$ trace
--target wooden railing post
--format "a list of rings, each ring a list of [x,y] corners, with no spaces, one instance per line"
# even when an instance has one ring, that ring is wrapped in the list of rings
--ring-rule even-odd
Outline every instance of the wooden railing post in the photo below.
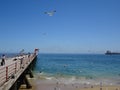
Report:
[[[17,62],[15,62],[15,75],[17,72]]]
[[[8,65],[6,68],[6,81],[8,81]]]

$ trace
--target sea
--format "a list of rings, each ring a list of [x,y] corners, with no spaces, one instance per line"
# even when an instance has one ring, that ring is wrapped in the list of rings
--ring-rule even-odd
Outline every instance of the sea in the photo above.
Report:
[[[114,55],[96,54],[45,54],[39,53],[37,57],[33,72],[34,72],[34,74],[42,79],[49,80],[59,81],[59,82],[67,84],[76,83],[85,84],[89,84],[98,85],[101,83],[105,85],[120,85],[120,55]],[[13,54],[7,54],[7,57],[12,57],[18,54],[15,53]],[[0,55],[2,55],[1,52]]]
[[[54,80],[66,83],[66,84],[73,83],[78,83],[85,84],[83,83],[90,84],[98,85],[101,83],[105,85],[120,85],[120,55],[114,55],[96,54],[38,54],[37,60],[35,65],[34,72],[37,76],[38,75],[43,78],[49,80]]]

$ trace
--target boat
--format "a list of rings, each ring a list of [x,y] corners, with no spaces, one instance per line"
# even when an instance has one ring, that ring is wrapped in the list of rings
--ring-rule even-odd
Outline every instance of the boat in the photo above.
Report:
[[[120,55],[120,53],[118,52],[112,52],[108,50],[109,51],[106,51],[105,55]]]

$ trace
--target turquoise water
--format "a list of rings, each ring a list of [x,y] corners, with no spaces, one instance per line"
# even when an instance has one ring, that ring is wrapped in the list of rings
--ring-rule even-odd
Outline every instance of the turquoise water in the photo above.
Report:
[[[84,82],[90,80],[88,81],[96,83],[98,82],[102,82],[100,81],[107,83],[115,84],[119,84],[120,82],[120,56],[118,55],[112,55],[96,54],[92,55],[86,54],[39,54],[38,57],[35,68],[35,72],[38,73],[40,73],[40,75],[44,75],[45,77],[60,78],[68,80],[68,78],[72,80],[72,82],[74,81],[81,80],[81,82]]]

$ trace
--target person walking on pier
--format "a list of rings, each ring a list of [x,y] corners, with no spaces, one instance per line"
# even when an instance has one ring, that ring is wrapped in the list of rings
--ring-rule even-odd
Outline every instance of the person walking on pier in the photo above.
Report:
[[[3,54],[2,57],[1,65],[3,65],[1,66],[5,65],[5,54]]]

